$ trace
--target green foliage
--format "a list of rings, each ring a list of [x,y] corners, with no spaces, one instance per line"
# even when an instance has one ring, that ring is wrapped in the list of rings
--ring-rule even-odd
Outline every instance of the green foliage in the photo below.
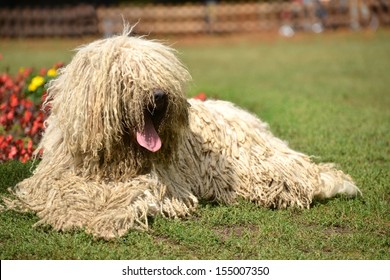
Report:
[[[34,215],[7,211],[0,214],[0,259],[390,259],[390,97],[388,93],[390,66],[390,34],[387,30],[373,34],[358,33],[350,34],[324,34],[320,36],[305,36],[288,41],[280,39],[262,41],[248,40],[233,43],[224,41],[207,45],[185,46],[180,47],[180,55],[192,74],[194,81],[188,90],[191,97],[201,91],[208,95],[230,100],[253,112],[269,123],[274,134],[288,141],[293,148],[319,157],[315,161],[333,161],[353,176],[363,193],[363,197],[355,199],[340,197],[322,202],[315,202],[312,208],[306,210],[292,209],[281,211],[259,208],[252,204],[244,201],[234,206],[218,205],[203,202],[194,216],[184,220],[171,220],[160,217],[151,220],[151,230],[147,232],[130,232],[123,238],[108,242],[97,240],[81,231],[68,233],[55,232],[46,227],[31,227],[39,219]],[[0,165],[0,194],[7,194],[6,189],[29,175],[31,164],[24,165],[16,161]],[[26,65],[36,64],[49,65],[58,60],[67,60],[56,55],[38,56],[46,61],[25,60]],[[4,53],[22,56],[23,49],[13,47],[5,49]],[[58,55],[66,53],[69,43],[64,42],[64,49],[58,48]],[[42,53],[48,43],[42,42]]]

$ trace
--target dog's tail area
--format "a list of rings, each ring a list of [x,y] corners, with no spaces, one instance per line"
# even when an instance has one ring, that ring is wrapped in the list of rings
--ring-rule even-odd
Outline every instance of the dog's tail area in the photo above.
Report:
[[[358,195],[362,195],[361,191],[355,184],[350,176],[346,174],[339,170],[335,169],[332,164],[320,164],[320,173],[321,185],[317,192],[314,195],[315,198],[322,199],[330,198],[335,196],[339,194],[345,195],[349,197],[353,197]]]

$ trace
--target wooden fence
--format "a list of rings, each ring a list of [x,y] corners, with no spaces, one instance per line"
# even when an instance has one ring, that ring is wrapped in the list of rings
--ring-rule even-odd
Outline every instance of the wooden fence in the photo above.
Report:
[[[389,0],[366,0],[366,5],[360,0],[325,0],[321,2],[313,0],[310,5],[304,5],[300,2],[256,2],[244,3],[196,4],[176,6],[151,5],[147,6],[97,7],[90,5],[80,5],[72,7],[31,9],[26,8],[0,9],[0,37],[53,36],[75,36],[102,33],[107,36],[122,31],[124,19],[131,24],[138,23],[134,29],[137,34],[194,34],[272,31],[277,30],[283,25],[289,25],[297,31],[302,30],[311,30],[314,24],[320,24],[324,28],[357,27],[365,27],[373,24],[390,25]]]
[[[288,24],[296,30],[310,30],[315,23],[319,23],[325,28],[332,28],[349,27],[355,25],[363,27],[368,26],[374,17],[381,25],[390,25],[390,14],[388,0],[366,0],[371,2],[363,6],[363,2],[356,0],[346,0],[344,6],[340,5],[340,0],[327,0],[326,2],[312,1],[310,5],[306,5],[296,2],[274,2],[229,3],[201,5],[169,6],[120,7],[98,8],[97,13],[99,25],[99,33],[119,33],[123,26],[122,17],[131,23],[137,23],[135,31],[142,34],[149,33],[164,34],[224,33],[268,31],[277,30],[281,25]],[[380,5],[382,3],[386,3],[387,9]],[[352,5],[355,1],[356,5]]]
[[[59,36],[80,36],[92,34],[97,34],[98,30],[98,24],[96,14],[96,9],[91,5],[78,5],[76,6],[70,6],[54,8],[45,7],[39,8],[27,8],[29,7],[6,9],[8,8],[0,8],[0,37],[26,37]]]

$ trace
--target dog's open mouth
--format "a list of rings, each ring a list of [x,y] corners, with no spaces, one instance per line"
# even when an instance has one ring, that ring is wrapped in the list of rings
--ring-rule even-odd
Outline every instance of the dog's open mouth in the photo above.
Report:
[[[160,90],[156,90],[154,93],[154,104],[147,106],[144,111],[144,126],[141,130],[136,132],[136,138],[139,145],[152,152],[156,152],[161,149],[162,143],[161,139],[158,133],[158,129],[163,120],[166,113],[168,103],[168,99],[166,93]]]
[[[156,152],[161,148],[162,144],[161,140],[153,124],[152,119],[148,116],[147,112],[145,115],[144,113],[144,120],[145,124],[143,130],[144,131],[137,131],[137,141],[139,145],[143,147],[152,152]]]

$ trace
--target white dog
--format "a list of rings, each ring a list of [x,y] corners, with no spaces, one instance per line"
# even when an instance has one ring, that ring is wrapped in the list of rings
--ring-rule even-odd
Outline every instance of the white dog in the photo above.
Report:
[[[314,198],[328,198],[338,194],[356,195],[359,191],[349,176],[327,164],[314,164],[308,156],[290,149],[287,144],[272,135],[267,125],[253,115],[228,102],[210,100],[205,102],[185,99],[185,87],[190,75],[176,57],[172,49],[157,42],[128,36],[127,30],[123,35],[97,41],[80,48],[70,64],[63,68],[58,78],[50,84],[48,101],[52,108],[47,122],[48,126],[39,147],[43,152],[42,159],[33,176],[23,181],[11,190],[17,198],[7,202],[8,207],[35,211],[40,218],[39,224],[48,223],[58,230],[67,230],[77,227],[83,227],[92,234],[107,239],[123,235],[131,228],[148,228],[148,216],[161,215],[174,218],[189,215],[196,209],[199,199],[210,200],[228,204],[234,203],[241,197],[265,207],[279,208],[294,207],[309,208]]]

